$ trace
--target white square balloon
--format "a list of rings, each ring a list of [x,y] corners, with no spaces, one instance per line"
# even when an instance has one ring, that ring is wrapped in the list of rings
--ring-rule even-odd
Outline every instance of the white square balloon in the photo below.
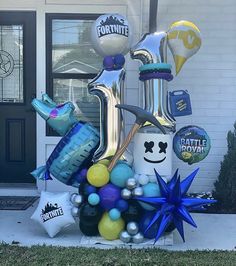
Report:
[[[136,174],[154,175],[154,167],[161,176],[165,176],[167,179],[171,178],[172,170],[172,145],[173,139],[172,135],[166,134],[167,135],[156,133],[144,133],[140,132],[135,135],[134,140],[134,148],[133,152],[134,162],[134,169]]]

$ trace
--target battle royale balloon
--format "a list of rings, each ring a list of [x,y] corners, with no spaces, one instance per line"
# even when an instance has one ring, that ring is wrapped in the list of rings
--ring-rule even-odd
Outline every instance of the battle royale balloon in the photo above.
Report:
[[[173,23],[168,30],[168,45],[172,53],[175,62],[176,70],[176,75],[179,73],[183,65],[186,61],[186,60],[192,56],[200,49],[201,43],[201,37],[200,32],[196,25],[194,23],[187,21],[184,20]]]
[[[91,33],[91,37],[94,49],[102,56],[106,56],[109,55],[113,56],[117,54],[126,54],[130,47],[132,39],[131,29],[129,24],[126,18],[119,14],[105,14],[97,18],[92,27]]]
[[[191,126],[193,125],[184,127],[177,132],[174,137],[173,141],[173,145],[174,151],[176,155],[179,159],[184,161],[191,165],[191,164],[196,163],[204,159],[208,154],[210,150],[211,146],[210,139],[208,135],[204,129],[197,126]]]
[[[146,33],[143,37],[130,51],[132,59],[139,60],[144,65],[139,68],[141,69],[145,68],[149,71],[165,71],[168,75],[172,66],[166,63],[167,59],[167,36],[166,32]],[[144,109],[152,113],[162,125],[174,131],[175,127],[175,120],[168,110],[167,103],[167,95],[166,80],[160,78],[154,79],[144,80]],[[150,123],[147,123],[143,126],[150,125]]]

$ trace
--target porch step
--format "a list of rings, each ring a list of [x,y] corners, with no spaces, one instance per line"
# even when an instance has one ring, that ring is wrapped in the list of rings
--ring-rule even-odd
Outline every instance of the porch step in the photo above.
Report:
[[[40,196],[40,194],[35,184],[11,184],[3,183],[5,184],[0,184],[0,196]]]

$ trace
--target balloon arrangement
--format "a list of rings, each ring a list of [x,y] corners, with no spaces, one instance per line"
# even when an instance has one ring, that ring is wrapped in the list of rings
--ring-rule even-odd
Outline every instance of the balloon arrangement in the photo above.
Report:
[[[99,235],[108,240],[120,239],[124,243],[132,242],[136,244],[142,243],[145,238],[155,238],[156,242],[163,234],[177,228],[184,241],[183,221],[195,225],[188,211],[194,207],[215,202],[213,201],[187,198],[186,193],[192,182],[198,170],[194,172],[181,182],[177,172],[170,179],[172,168],[171,164],[172,142],[171,133],[175,132],[175,120],[169,111],[166,101],[166,83],[174,78],[171,71],[171,65],[167,63],[167,43],[170,48],[175,60],[177,75],[186,60],[198,50],[201,44],[200,34],[198,29],[193,23],[182,21],[172,24],[167,32],[147,33],[131,50],[131,57],[142,62],[140,69],[140,80],[144,82],[144,109],[137,106],[123,105],[125,71],[124,66],[125,60],[124,56],[131,47],[132,34],[127,19],[118,14],[101,15],[95,22],[92,28],[92,38],[94,49],[104,57],[102,70],[88,85],[89,92],[99,98],[101,108],[100,133],[91,125],[77,120],[73,113],[74,109],[73,103],[68,102],[58,106],[45,93],[40,100],[34,99],[32,104],[41,117],[63,137],[58,144],[48,159],[45,166],[40,167],[31,173],[37,178],[48,180],[53,176],[65,184],[80,188],[78,193],[72,194],[70,198],[70,214],[79,218],[80,231],[87,236],[95,236]],[[58,231],[58,225],[56,216],[58,203],[49,203],[51,195],[43,192],[37,209],[32,218],[38,220],[44,226],[50,236],[54,236]],[[121,109],[131,112],[136,116],[135,123],[125,139],[123,120]],[[134,135],[134,164],[132,169],[132,157],[127,148]],[[55,230],[50,232],[53,222],[55,218]],[[154,174],[154,167],[158,170],[152,178],[147,175]],[[51,217],[49,225],[45,217]],[[170,181],[166,183],[161,176]],[[193,157],[189,163],[197,160]],[[207,155],[207,147],[205,153],[201,158]],[[60,228],[69,223],[63,223]],[[161,158],[155,158],[159,154]]]

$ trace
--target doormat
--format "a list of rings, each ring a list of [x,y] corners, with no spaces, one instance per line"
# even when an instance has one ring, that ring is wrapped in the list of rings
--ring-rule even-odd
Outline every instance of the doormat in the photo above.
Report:
[[[33,196],[0,196],[0,210],[25,210],[31,206],[39,197]]]

